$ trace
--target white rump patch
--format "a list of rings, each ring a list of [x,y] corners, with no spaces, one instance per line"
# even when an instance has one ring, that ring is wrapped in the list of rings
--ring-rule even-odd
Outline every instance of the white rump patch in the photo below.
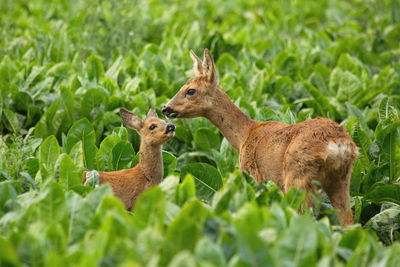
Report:
[[[335,169],[339,168],[342,164],[342,162],[347,160],[351,157],[351,153],[349,145],[341,142],[336,143],[332,141],[328,143],[327,150],[327,160],[331,163],[333,168]]]
[[[342,158],[346,158],[349,151],[349,148],[347,144],[343,144],[342,142],[334,143],[336,142],[329,142],[328,145],[328,157],[336,158],[338,157]]]

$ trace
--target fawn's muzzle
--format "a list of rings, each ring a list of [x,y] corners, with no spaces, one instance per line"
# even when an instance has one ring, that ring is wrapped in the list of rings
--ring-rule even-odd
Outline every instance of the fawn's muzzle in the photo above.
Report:
[[[175,125],[171,124],[168,124],[166,128],[166,132],[165,133],[167,134],[171,132],[174,132],[175,128]]]
[[[165,107],[162,109],[162,113],[168,117],[170,118],[174,118],[178,117],[179,113],[175,111],[169,107]]]

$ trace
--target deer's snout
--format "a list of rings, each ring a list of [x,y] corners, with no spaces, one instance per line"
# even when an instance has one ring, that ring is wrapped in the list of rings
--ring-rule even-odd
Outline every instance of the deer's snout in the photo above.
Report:
[[[169,107],[164,106],[163,110],[162,108],[162,113],[166,116],[170,118],[174,118],[178,117],[179,113],[175,111]]]
[[[174,132],[175,128],[175,125],[171,124],[168,124],[166,128],[166,134],[171,133],[169,132]]]

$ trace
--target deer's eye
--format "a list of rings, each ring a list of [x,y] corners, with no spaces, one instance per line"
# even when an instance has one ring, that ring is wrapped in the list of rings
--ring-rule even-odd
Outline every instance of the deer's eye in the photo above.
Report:
[[[149,128],[149,130],[154,130],[157,126],[154,124],[152,124]]]
[[[186,95],[194,95],[196,93],[196,89],[189,89],[188,91],[187,89]]]

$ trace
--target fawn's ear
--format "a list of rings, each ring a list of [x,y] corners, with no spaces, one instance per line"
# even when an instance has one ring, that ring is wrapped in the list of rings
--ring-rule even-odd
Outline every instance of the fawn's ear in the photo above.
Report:
[[[203,64],[199,57],[191,50],[190,53],[190,55],[193,61],[193,69],[195,73],[196,77],[199,76],[203,75]]]
[[[207,76],[209,82],[216,84],[218,83],[218,79],[217,70],[216,70],[214,61],[208,49],[205,49],[204,51],[203,70],[203,74]]]
[[[121,108],[119,113],[124,122],[127,127],[133,129],[137,131],[140,131],[143,126],[143,122],[140,118],[136,116],[136,114],[123,108]]]
[[[158,116],[155,110],[154,109],[150,109],[147,114],[147,117],[145,118],[149,118],[153,117],[158,118]]]

